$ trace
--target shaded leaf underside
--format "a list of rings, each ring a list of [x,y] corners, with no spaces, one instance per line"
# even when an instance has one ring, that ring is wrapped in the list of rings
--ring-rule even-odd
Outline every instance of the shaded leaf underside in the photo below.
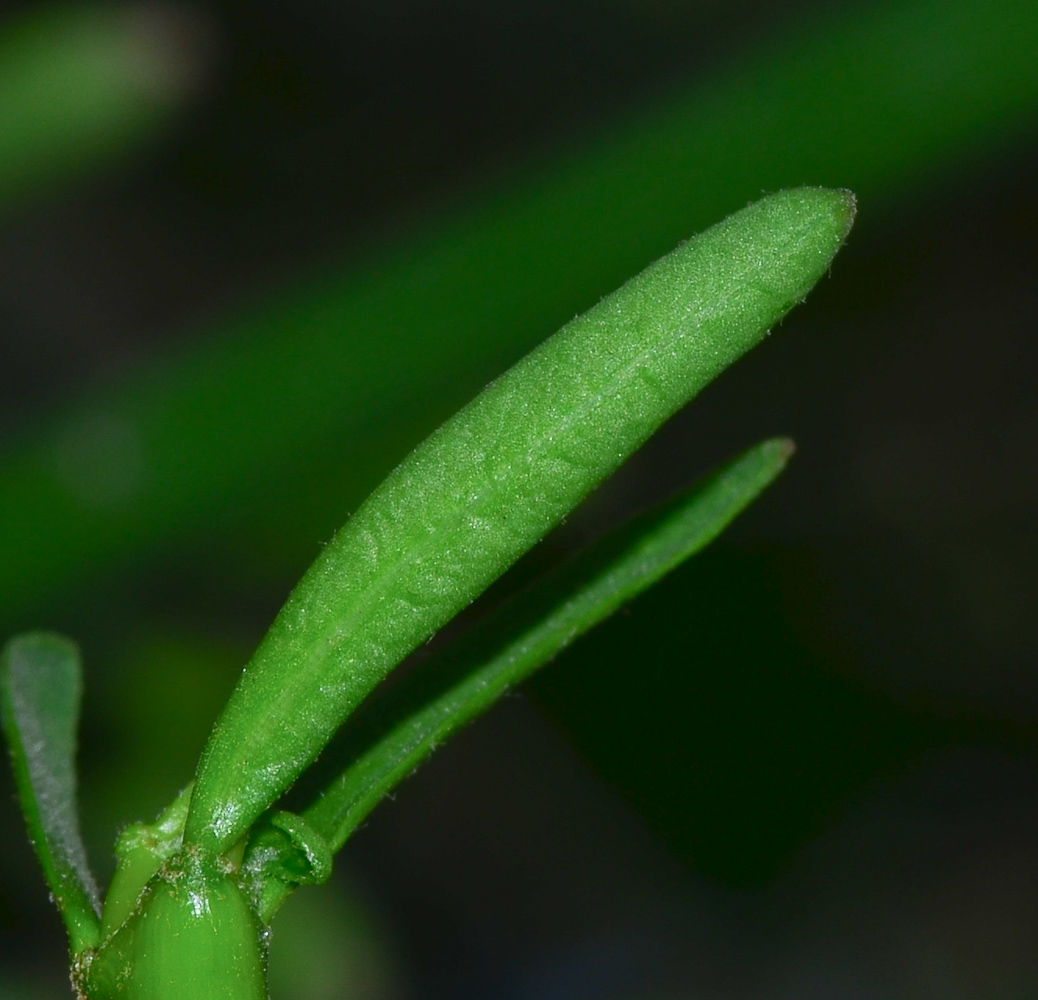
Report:
[[[0,660],[0,703],[3,725],[11,753],[19,796],[31,839],[49,885],[70,934],[74,953],[98,943],[100,902],[80,834],[76,804],[75,747],[82,688],[81,667],[76,645],[51,633],[37,632],[18,636],[7,644]]]

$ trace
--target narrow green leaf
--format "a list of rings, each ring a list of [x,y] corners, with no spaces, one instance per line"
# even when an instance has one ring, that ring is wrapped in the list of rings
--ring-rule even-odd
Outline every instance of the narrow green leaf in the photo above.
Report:
[[[100,902],[80,835],[76,805],[75,747],[82,686],[79,655],[75,644],[57,635],[41,632],[22,635],[11,640],[0,655],[0,717],[9,745],[19,796],[32,842],[56,903],[67,926],[74,954],[98,943]]]
[[[304,819],[335,853],[374,807],[456,730],[491,707],[509,689],[516,686],[578,638],[707,545],[780,474],[794,449],[788,438],[762,442],[696,486],[616,530],[488,615],[460,641],[425,664],[387,698],[377,694],[348,724],[334,754],[351,762],[304,814]],[[268,920],[295,885],[284,877],[264,889],[261,919]]]
[[[420,445],[378,488],[324,550],[290,597],[239,682],[202,756],[184,840],[216,853],[233,844],[308,765],[349,714],[391,669],[471,601],[562,518],[713,377],[755,344],[825,273],[851,226],[855,204],[848,192],[803,188],[771,195],[733,215],[665,256],[535,349]]]

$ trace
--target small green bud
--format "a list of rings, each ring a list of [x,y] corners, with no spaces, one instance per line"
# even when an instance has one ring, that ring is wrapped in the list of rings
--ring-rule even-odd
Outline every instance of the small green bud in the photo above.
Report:
[[[237,881],[217,862],[185,850],[163,865],[148,883],[140,897],[135,912],[93,954],[85,957],[74,971],[74,981],[82,1000],[266,1000],[266,934]]]
[[[326,839],[301,816],[286,811],[274,811],[259,821],[253,829],[245,851],[241,868],[242,883],[247,887],[262,922],[269,922],[280,905],[293,889],[303,884],[321,884],[330,878],[332,870],[332,850]]]

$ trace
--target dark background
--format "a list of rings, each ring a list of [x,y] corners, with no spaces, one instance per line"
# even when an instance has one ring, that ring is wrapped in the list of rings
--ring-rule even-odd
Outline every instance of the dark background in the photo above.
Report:
[[[764,435],[791,434],[800,450],[786,476],[721,541],[583,641],[440,754],[381,808],[343,854],[334,888],[299,894],[276,924],[272,974],[276,997],[692,998],[1023,997],[1038,994],[1038,799],[1038,531],[1038,393],[1034,377],[1038,260],[1038,129],[1022,130],[895,197],[860,204],[859,223],[830,276],[770,340],[673,421],[533,559],[548,560]],[[192,350],[213,317],[361,249],[380,233],[406,233],[411,217],[550,158],[556,148],[711,72],[748,46],[793,23],[849,4],[582,0],[367,4],[296,0],[167,8],[191,85],[173,121],[136,151],[7,215],[0,226],[0,440],[15,441],[91,385],[130,377],[143,358]],[[200,536],[34,610],[39,624],[76,634],[87,658],[82,791],[85,831],[97,870],[108,875],[113,827],[154,813],[188,775],[214,713],[302,565],[236,578],[219,546]],[[61,996],[63,944],[4,779],[0,994]],[[32,5],[4,4],[5,19]]]

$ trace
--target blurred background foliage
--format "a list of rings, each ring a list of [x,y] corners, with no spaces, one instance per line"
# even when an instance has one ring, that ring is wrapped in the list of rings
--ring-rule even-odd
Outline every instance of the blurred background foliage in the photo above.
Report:
[[[326,0],[197,0],[189,5],[3,3],[0,19],[0,626],[59,628],[82,641],[89,675],[81,755],[85,831],[96,869],[107,878],[114,829],[155,813],[188,777],[210,723],[271,616],[320,545],[407,448],[522,352],[676,242],[767,191],[801,182],[850,187],[859,194],[859,223],[830,280],[766,344],[722,379],[494,591],[499,594],[599,531],[764,435],[791,433],[801,450],[783,481],[718,544],[576,647],[417,774],[344,851],[333,890],[302,892],[276,921],[271,974],[276,998],[542,998],[1012,997],[1038,994],[1038,741],[1035,319],[1038,294],[1038,6],[1031,0],[554,0],[330,2]],[[65,996],[64,947],[4,777],[0,832],[0,998]]]

